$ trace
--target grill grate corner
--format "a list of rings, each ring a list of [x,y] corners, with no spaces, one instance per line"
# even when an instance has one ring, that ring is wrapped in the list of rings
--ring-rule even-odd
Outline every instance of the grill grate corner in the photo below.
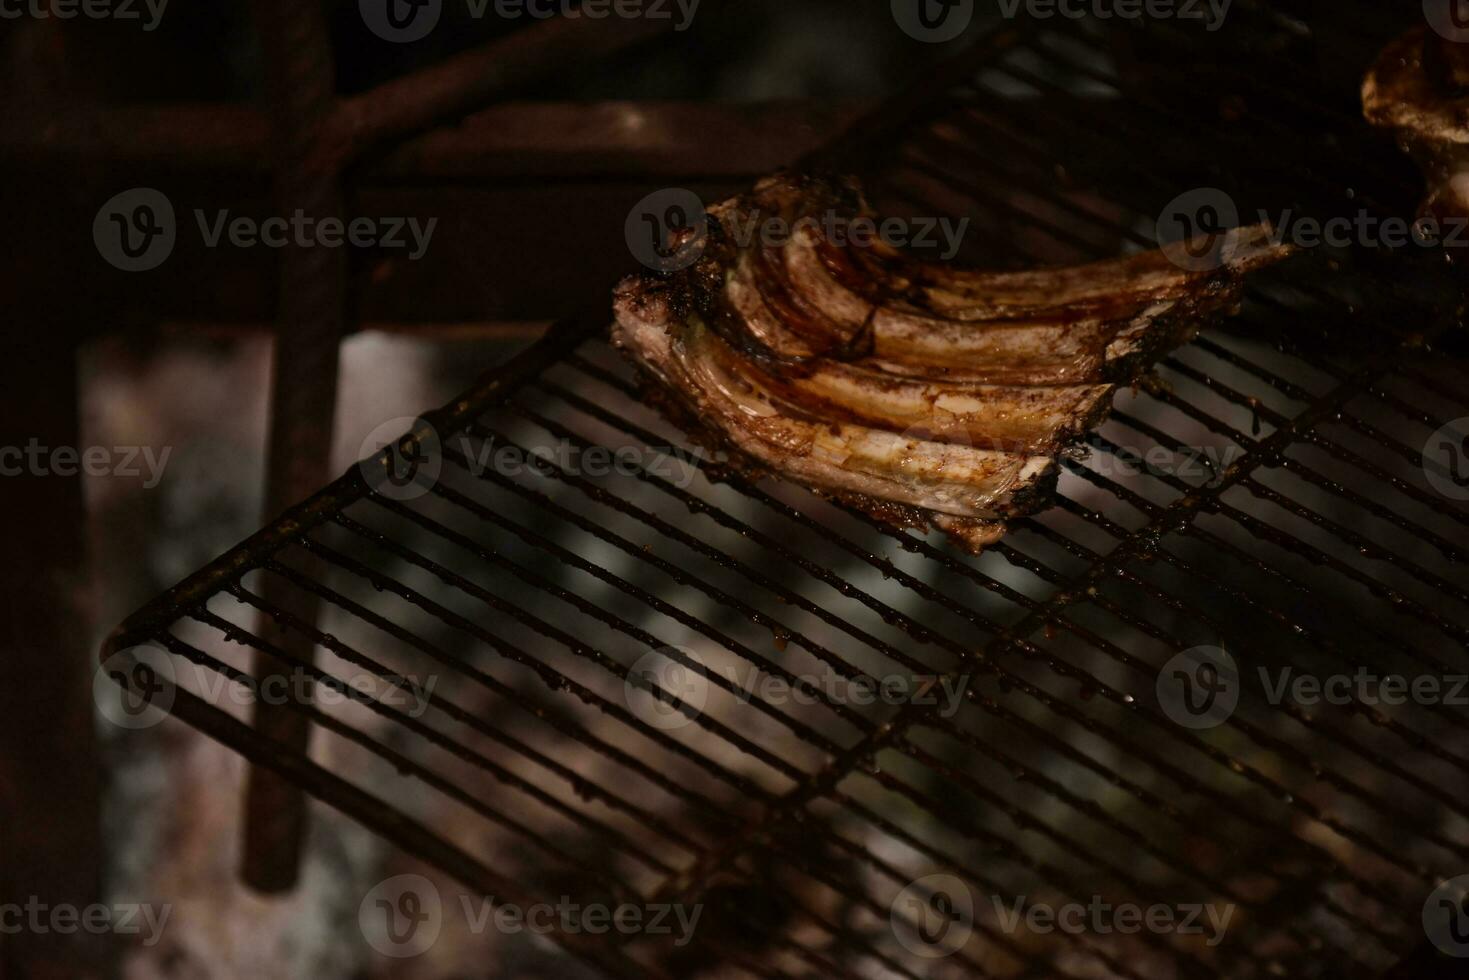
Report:
[[[729,477],[639,399],[628,368],[606,344],[596,316],[566,324],[429,420],[443,444],[441,477],[412,498],[368,487],[357,469],[129,619],[108,649],[166,649],[178,687],[173,712],[484,894],[529,905],[556,896],[705,904],[707,922],[684,951],[644,938],[559,934],[567,947],[615,975],[681,975],[695,960],[758,976],[1211,976],[1378,976],[1419,944],[1421,904],[1440,880],[1469,870],[1469,713],[1454,705],[1274,704],[1249,677],[1259,671],[1452,677],[1466,671],[1468,511],[1428,481],[1422,447],[1431,432],[1468,413],[1460,362],[1431,350],[1454,326],[1458,285],[1433,255],[1386,256],[1362,250],[1300,256],[1252,288],[1239,319],[1165,359],[1156,382],[1122,394],[1083,458],[1068,461],[1057,502],[976,559],[784,484]],[[900,139],[864,156],[875,197],[909,213],[962,213],[1013,231],[986,260],[1074,261],[1150,244],[1154,218],[1170,196],[1207,181],[1246,206],[1410,212],[1416,188],[1354,116],[1346,95],[1287,65],[1209,76],[1250,111],[1224,126],[1197,111],[1212,95],[1128,83],[1089,26],[1031,31],[928,100]],[[1017,935],[987,901],[993,895],[1038,902],[1229,903],[1237,917],[1217,947],[1157,933]],[[343,696],[290,706],[314,726],[311,754],[290,753],[205,696],[210,677],[247,684],[250,649],[277,655]],[[934,871],[958,876],[975,896],[974,938],[941,962],[914,955],[889,928],[896,895]],[[1244,674],[1240,707],[1218,727],[1197,731],[1173,722],[1156,694],[1158,674],[1179,652],[1203,646],[1229,650]],[[859,704],[833,694],[836,684],[939,678],[950,703]],[[1289,138],[1294,148],[1339,147],[1298,169],[1260,167],[1251,147]],[[573,464],[594,447],[638,449],[637,462],[591,477]],[[294,632],[317,645],[315,665],[271,639]],[[482,463],[500,450],[545,461],[519,471]],[[302,621],[277,596],[317,602],[320,622]],[[1191,141],[1175,155],[1160,140],[1175,132]],[[789,683],[802,698],[768,696]]]

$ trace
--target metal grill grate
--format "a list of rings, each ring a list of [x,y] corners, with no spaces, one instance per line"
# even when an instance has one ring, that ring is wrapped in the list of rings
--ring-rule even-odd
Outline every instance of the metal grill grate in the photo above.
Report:
[[[478,464],[504,447],[693,447],[645,403],[595,321],[566,325],[430,420],[444,443],[442,476],[428,493],[403,501],[367,490],[357,470],[131,618],[109,646],[160,645],[174,655],[182,688],[204,696],[209,676],[245,682],[249,648],[291,658],[271,637],[301,632],[318,644],[318,683],[377,676],[379,691],[298,710],[316,725],[310,759],[283,752],[229,712],[181,690],[173,712],[487,894],[527,904],[555,896],[705,903],[705,923],[685,950],[610,936],[561,935],[566,945],[615,975],[682,974],[696,961],[758,976],[1374,977],[1421,942],[1420,907],[1438,880],[1469,870],[1469,712],[1451,705],[1273,705],[1249,677],[1256,669],[1449,676],[1466,669],[1468,512],[1424,479],[1427,434],[1467,413],[1460,363],[1427,349],[1454,319],[1458,293],[1437,256],[1352,250],[1301,256],[1252,290],[1239,320],[1166,359],[1156,384],[1122,394],[1086,458],[1069,462],[1056,504],[976,559],[774,481],[752,485],[696,455],[643,456],[633,470],[592,478],[557,455],[531,473]],[[1225,187],[1244,208],[1406,214],[1416,192],[1411,170],[1357,121],[1350,93],[1293,68],[1205,71],[1184,91],[1160,68],[1130,79],[1090,27],[1003,36],[970,79],[927,103],[921,119],[868,164],[870,186],[889,209],[964,214],[1002,230],[985,262],[1074,261],[1148,244],[1162,203],[1199,183]],[[913,956],[888,925],[895,895],[933,871],[959,875],[975,895],[1039,902],[1232,903],[1237,918],[1218,946],[1160,934],[1014,933],[981,901],[973,940],[943,961]],[[1246,675],[1241,706],[1220,728],[1197,732],[1170,721],[1154,688],[1174,654],[1201,644],[1229,649]],[[656,686],[633,665],[656,648],[683,664],[708,700],[687,725],[664,728],[625,691]],[[968,683],[956,714],[931,706],[848,703],[819,679],[936,676]],[[790,681],[808,697],[737,701],[750,677]],[[265,598],[296,590],[322,602],[319,629]],[[383,695],[384,685],[435,676],[426,704]],[[1201,447],[1222,465],[1195,466]]]

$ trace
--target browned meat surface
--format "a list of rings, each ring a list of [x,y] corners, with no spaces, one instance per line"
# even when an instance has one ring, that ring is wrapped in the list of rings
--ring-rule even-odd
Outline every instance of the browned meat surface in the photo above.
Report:
[[[833,241],[830,220],[871,216],[854,183],[779,175],[762,182],[751,194],[712,207],[705,250],[696,264],[670,276],[647,274],[625,280],[616,291],[613,339],[672,399],[659,398],[701,439],[729,452],[748,469],[776,474],[857,505],[901,527],[940,526],[974,551],[999,538],[1004,520],[1043,508],[1058,476],[1057,456],[1103,418],[1117,384],[1131,382],[1161,354],[1188,339],[1201,325],[1237,306],[1244,273],[1282,257],[1289,249],[1270,243],[1265,227],[1234,230],[1225,238],[1221,269],[1189,272],[1158,251],[1074,268],[991,274],[918,261],[881,242]],[[799,230],[777,246],[747,233],[774,216]]]
[[[1469,216],[1469,44],[1451,42],[1424,26],[1411,30],[1386,46],[1364,80],[1362,94],[1365,117],[1373,124],[1393,131],[1422,168],[1429,187],[1424,209],[1440,218]]]

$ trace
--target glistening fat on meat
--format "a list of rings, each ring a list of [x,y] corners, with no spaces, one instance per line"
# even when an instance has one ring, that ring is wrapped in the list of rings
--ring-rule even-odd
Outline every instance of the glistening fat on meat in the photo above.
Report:
[[[1003,536],[1005,520],[1043,509],[1056,485],[1060,454],[1103,419],[1117,385],[1132,382],[1162,355],[1238,305],[1244,274],[1289,254],[1262,225],[1227,232],[1219,268],[1192,271],[1161,250],[1083,266],[1012,273],[980,272],[916,260],[878,239],[862,245],[834,241],[824,231],[833,213],[849,219],[872,215],[854,181],[782,175],[763,180],[751,193],[712,207],[704,250],[696,264],[670,275],[644,274],[627,279],[616,289],[614,339],[667,396],[657,400],[697,439],[729,453],[750,473],[769,472],[847,502],[899,527],[940,527],[973,552]],[[730,229],[755,227],[772,217],[797,230],[780,244],[741,240]]]

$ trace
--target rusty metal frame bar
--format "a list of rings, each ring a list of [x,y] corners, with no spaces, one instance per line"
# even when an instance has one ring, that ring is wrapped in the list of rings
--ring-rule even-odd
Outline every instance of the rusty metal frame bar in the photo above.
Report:
[[[253,7],[265,54],[278,202],[282,214],[299,210],[316,217],[342,217],[344,170],[371,148],[427,128],[554,71],[573,56],[597,58],[666,32],[669,25],[652,18],[557,17],[348,99],[336,96],[334,60],[322,6],[298,0],[254,0]],[[345,329],[347,257],[340,249],[297,244],[283,252],[272,386],[265,504],[267,515],[276,515],[313,492],[326,480],[334,425],[339,343]],[[306,803],[299,787],[267,769],[252,766],[247,785],[242,878],[265,893],[288,891],[297,881],[307,818]],[[309,745],[310,727],[303,715],[259,704],[255,723],[261,731],[303,753]],[[313,646],[301,636],[268,623],[265,631],[282,646],[310,661]],[[318,607],[314,597],[289,592],[279,600],[304,621],[315,622]],[[282,667],[276,659],[262,652],[256,656],[255,675],[264,680]]]

